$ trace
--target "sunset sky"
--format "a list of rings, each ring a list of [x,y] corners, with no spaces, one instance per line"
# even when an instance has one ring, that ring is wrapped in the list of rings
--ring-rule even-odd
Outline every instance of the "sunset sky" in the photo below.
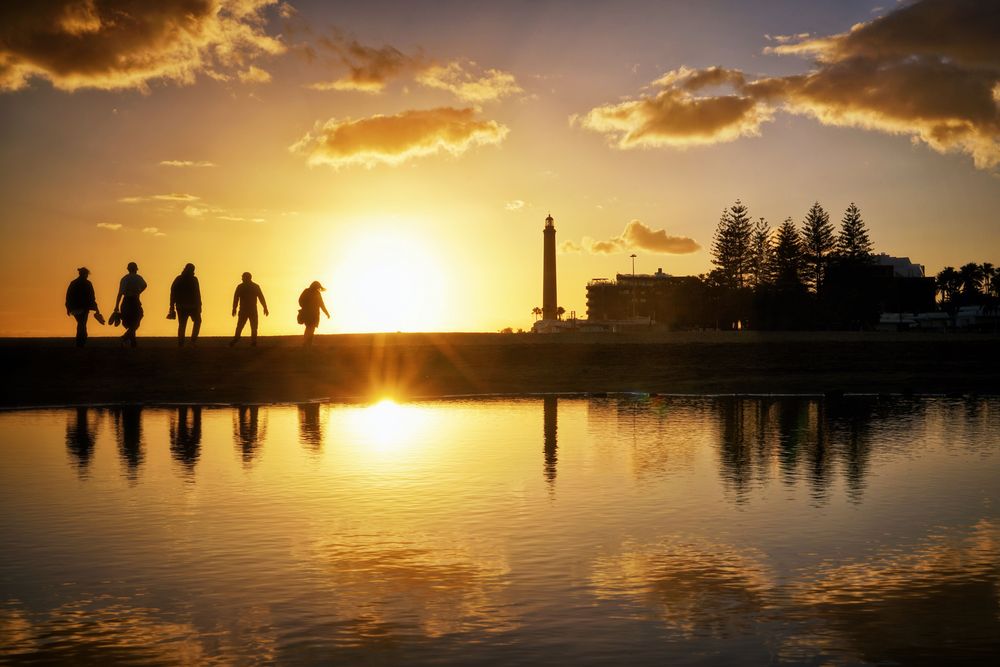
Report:
[[[1000,260],[1000,2],[993,0],[545,2],[276,2],[269,0],[15,0],[0,4],[0,336],[71,335],[74,323],[63,311],[64,290],[80,265],[90,267],[101,310],[109,314],[125,263],[135,260],[149,285],[140,335],[170,335],[175,325],[166,319],[169,284],[187,261],[196,264],[205,304],[203,334],[231,334],[230,304],[241,271],[252,271],[272,307],[262,334],[296,333],[297,294],[314,279],[323,282],[333,319],[322,323],[319,333],[388,330],[488,331],[531,326],[531,307],[541,306],[542,226],[551,211],[559,234],[559,303],[584,317],[586,281],[629,271],[633,251],[638,273],[702,274],[711,268],[708,250],[721,210],[738,198],[775,227],[789,215],[798,222],[817,199],[838,223],[849,203],[857,202],[878,251],[909,257],[936,274],[944,265]]]

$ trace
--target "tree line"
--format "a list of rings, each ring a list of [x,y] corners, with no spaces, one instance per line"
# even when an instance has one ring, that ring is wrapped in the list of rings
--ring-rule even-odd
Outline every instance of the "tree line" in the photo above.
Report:
[[[788,217],[775,231],[764,217],[753,221],[745,204],[739,200],[723,211],[714,235],[711,251],[715,269],[706,276],[709,283],[720,287],[733,289],[770,287],[786,290],[805,290],[818,295],[822,290],[830,265],[864,266],[874,264],[873,246],[859,208],[852,202],[845,213],[838,233],[830,221],[830,217],[818,201],[807,212],[801,231]]]
[[[877,266],[873,244],[859,208],[853,201],[846,209],[837,229],[819,201],[811,206],[799,227],[790,217],[774,230],[764,217],[753,220],[746,205],[738,200],[722,212],[711,246],[713,271],[700,277],[716,314],[717,327],[748,326],[755,328],[872,328],[883,311],[903,312],[933,308],[937,297],[942,309],[954,315],[960,306],[983,306],[986,312],[995,313],[1000,302],[1000,272],[990,263],[970,263],[958,268],[946,267],[935,278],[926,280],[899,280],[888,267]]]

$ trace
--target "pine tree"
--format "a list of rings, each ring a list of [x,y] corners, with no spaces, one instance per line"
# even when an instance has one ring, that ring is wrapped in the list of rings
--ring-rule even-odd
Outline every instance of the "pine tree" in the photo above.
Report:
[[[857,206],[852,202],[845,212],[837,240],[836,252],[839,257],[853,263],[871,263],[873,259],[873,247],[869,237],[867,229]]]
[[[804,222],[803,237],[805,268],[805,281],[815,293],[820,291],[829,257],[835,247],[834,230],[829,220],[829,216],[817,201],[809,210]]]
[[[771,229],[765,218],[760,217],[754,225],[751,236],[750,279],[753,287],[759,287],[772,283],[771,259],[772,249]]]
[[[718,224],[712,246],[712,261],[720,270],[725,286],[739,288],[746,284],[751,262],[751,241],[752,229],[747,207],[738,200],[730,208],[723,211]]]
[[[803,286],[801,274],[803,263],[803,255],[802,240],[793,220],[789,217],[777,228],[776,239],[773,251],[772,262],[776,285],[782,289],[797,289]]]

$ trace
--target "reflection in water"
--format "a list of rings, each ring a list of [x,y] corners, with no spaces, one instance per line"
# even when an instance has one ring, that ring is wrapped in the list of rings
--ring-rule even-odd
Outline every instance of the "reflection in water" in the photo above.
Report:
[[[417,542],[400,535],[360,535],[330,543],[320,542],[315,545],[315,561],[322,573],[340,617],[353,619],[370,630],[388,626],[417,625],[418,632],[429,637],[472,631],[494,633],[508,631],[516,624],[501,597],[508,584],[510,568],[503,555],[491,550],[477,552],[453,541],[427,540]],[[348,646],[357,642],[356,629],[349,636],[337,639]]]
[[[191,407],[183,406],[177,408],[175,414],[171,417],[169,434],[171,453],[174,459],[186,469],[189,475],[192,475],[199,456],[202,436],[201,431],[201,407]]]
[[[988,662],[996,656],[1000,634],[1000,529],[995,522],[983,518],[970,531],[936,531],[915,546],[882,550],[868,558],[841,563],[830,559],[814,571],[807,571],[791,585],[791,603],[811,622],[812,632],[788,642],[788,658],[800,660],[820,652],[836,653],[845,649],[859,661],[898,664],[953,664],[970,660]]]
[[[262,428],[259,413],[259,406],[253,405],[251,406],[238,406],[234,415],[233,428],[235,445],[240,452],[242,460],[245,466],[249,466],[259,454],[259,447],[266,434],[266,419]]]
[[[842,473],[849,497],[854,502],[860,502],[865,487],[873,436],[871,426],[873,421],[906,416],[921,408],[910,401],[862,397],[826,401],[816,398],[719,398],[716,403],[721,430],[718,447],[722,480],[737,502],[747,502],[750,491],[765,484],[776,466],[787,485],[794,485],[800,477],[808,481],[812,497],[818,503],[826,502],[829,489],[836,479],[838,470]]]
[[[212,658],[221,652],[243,664],[273,664],[277,657],[275,637],[269,623],[254,622],[253,609],[235,622],[225,633],[201,633],[194,618],[177,620],[159,608],[138,605],[133,599],[98,596],[67,603],[41,615],[30,615],[19,605],[8,603],[0,607],[0,657],[14,657],[17,663],[97,665],[119,664],[156,665],[195,665],[217,663]]]
[[[131,481],[138,480],[138,473],[144,457],[142,449],[142,406],[124,406],[110,410],[119,452],[119,457],[126,470],[126,476]]]
[[[558,398],[553,396],[547,396],[543,400],[544,466],[544,475],[551,488],[554,484],[557,472],[557,441],[558,419]]]
[[[322,449],[323,440],[322,425],[320,417],[320,403],[305,403],[298,405],[299,429],[299,437],[303,445],[317,453]]]
[[[619,555],[595,559],[590,582],[598,599],[634,603],[640,610],[649,611],[673,632],[685,638],[700,637],[724,638],[749,633],[769,605],[772,576],[764,565],[764,554],[710,542],[695,543],[677,538],[649,545],[625,542]]]
[[[66,432],[66,448],[76,465],[78,473],[82,476],[86,476],[96,442],[96,429],[92,430],[88,417],[89,410],[85,407],[79,407],[67,415]]]
[[[176,664],[616,664],[743,663],[888,664],[987,662],[1000,651],[1000,442],[1000,400],[846,398],[650,398],[482,400],[226,408],[114,409],[104,433],[93,409],[0,414],[0,662]],[[543,421],[543,482],[538,479],[538,421]],[[86,484],[64,483],[82,469],[92,479]],[[113,433],[122,463],[103,444]],[[177,476],[186,479],[185,493],[177,493]],[[559,503],[551,500],[558,473]],[[231,419],[237,456],[227,431]]]

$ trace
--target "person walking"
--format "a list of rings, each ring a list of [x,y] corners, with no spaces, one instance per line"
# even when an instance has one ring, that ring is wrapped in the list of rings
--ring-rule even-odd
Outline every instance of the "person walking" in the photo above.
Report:
[[[87,329],[87,323],[90,311],[94,311],[94,318],[102,325],[106,322],[97,305],[94,288],[88,278],[90,271],[85,267],[79,267],[78,272],[78,277],[71,281],[67,289],[65,303],[67,314],[73,316],[76,320],[77,325],[75,342],[77,347],[84,347],[88,336]]]
[[[298,302],[300,307],[298,321],[305,326],[303,346],[307,347],[311,346],[315,330],[319,324],[319,314],[321,310],[329,320],[330,315],[325,306],[321,292],[326,290],[318,281],[314,281],[301,294]]]
[[[184,345],[185,334],[188,320],[192,321],[192,328],[190,340],[191,345],[195,345],[200,331],[202,304],[199,281],[195,274],[195,267],[192,263],[188,263],[172,283],[170,291],[170,304],[167,319],[177,319],[178,323],[177,337],[179,348]]]
[[[133,347],[137,346],[136,332],[139,327],[144,314],[141,303],[140,296],[147,287],[147,283],[138,272],[138,265],[134,262],[130,262],[127,266],[127,273],[120,281],[119,289],[115,303],[115,313],[126,330],[121,339],[123,347],[127,341]]]
[[[251,273],[245,271],[242,275],[242,281],[236,288],[234,295],[232,313],[233,317],[239,314],[234,337],[230,343],[231,347],[236,345],[247,322],[250,322],[251,334],[251,346],[256,346],[258,327],[258,320],[257,301],[259,300],[265,316],[269,315],[268,307],[260,286],[253,282]]]

